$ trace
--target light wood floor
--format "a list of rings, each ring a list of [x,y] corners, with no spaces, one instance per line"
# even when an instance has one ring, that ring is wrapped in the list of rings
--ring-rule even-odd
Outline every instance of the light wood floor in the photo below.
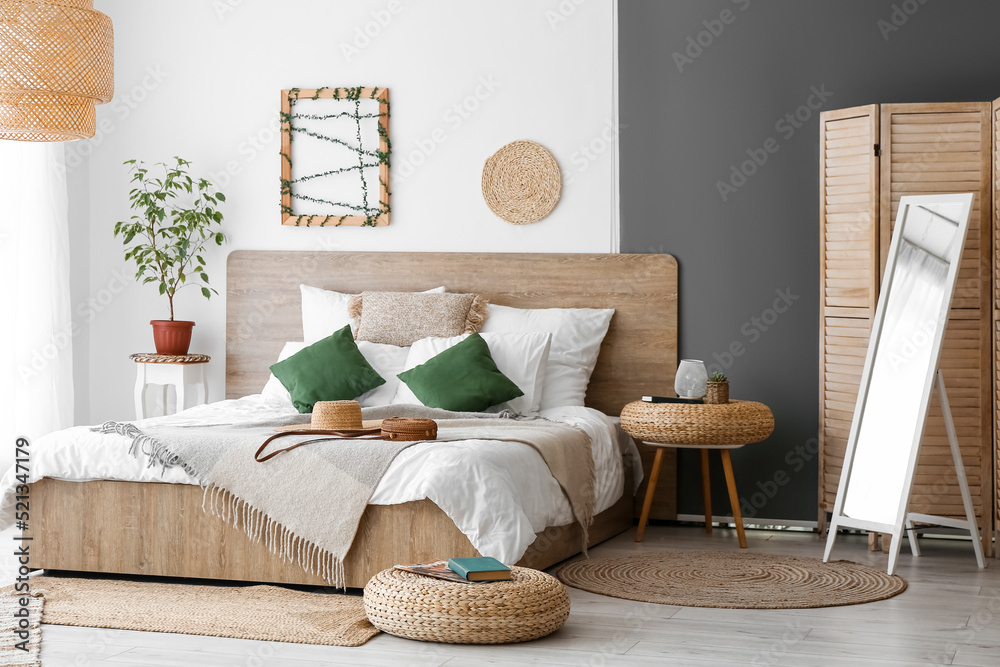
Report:
[[[911,585],[901,596],[885,601],[850,607],[784,611],[734,610],[674,607],[615,599],[571,589],[572,611],[565,628],[550,637],[524,644],[490,647],[459,646],[413,642],[382,634],[357,649],[238,640],[210,637],[43,625],[43,661],[44,667],[146,665],[191,667],[204,665],[265,666],[373,665],[377,666],[576,665],[586,666],[685,665],[704,667],[711,665],[868,666],[947,664],[990,667],[1000,666],[1000,561],[989,561],[989,569],[978,571],[969,542],[924,539],[922,558],[914,559],[904,552],[899,572]],[[734,530],[717,529],[708,537],[700,527],[653,526],[649,528],[644,544],[636,545],[629,532],[590,551],[597,556],[675,549],[737,549]],[[763,553],[822,557],[822,543],[811,533],[748,531],[750,549]],[[884,556],[869,554],[862,536],[840,537],[834,557],[884,567]]]

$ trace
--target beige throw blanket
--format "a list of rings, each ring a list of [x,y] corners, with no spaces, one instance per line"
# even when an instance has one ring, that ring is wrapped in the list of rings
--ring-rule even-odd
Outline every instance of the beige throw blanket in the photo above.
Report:
[[[352,544],[364,510],[388,466],[400,452],[418,442],[340,439],[303,446],[259,464],[252,457],[259,446],[279,426],[303,422],[308,414],[287,419],[206,426],[161,426],[140,431],[134,424],[109,422],[96,430],[130,437],[130,453],[147,455],[150,465],[180,466],[197,479],[206,492],[205,509],[242,528],[254,541],[263,541],[271,551],[340,588],[345,584],[343,561]],[[413,406],[390,406],[365,410],[365,420],[392,416],[423,417],[438,420],[438,440],[490,439],[523,442],[538,450],[569,500],[575,517],[584,529],[583,549],[594,510],[594,466],[589,436],[574,427],[538,419],[525,421],[451,412]],[[287,436],[272,444],[279,449],[314,436]]]

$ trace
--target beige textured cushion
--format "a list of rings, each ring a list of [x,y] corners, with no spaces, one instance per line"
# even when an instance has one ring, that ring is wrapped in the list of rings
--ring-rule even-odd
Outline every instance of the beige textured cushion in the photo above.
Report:
[[[356,340],[406,347],[418,340],[429,337],[448,337],[477,332],[485,320],[488,302],[477,294],[382,292],[365,292],[351,301],[350,313],[358,322]]]

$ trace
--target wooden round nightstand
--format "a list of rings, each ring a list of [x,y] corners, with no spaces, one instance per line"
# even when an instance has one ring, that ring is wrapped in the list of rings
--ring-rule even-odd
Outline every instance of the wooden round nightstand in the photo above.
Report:
[[[773,414],[765,404],[748,401],[731,401],[726,404],[653,403],[635,400],[623,408],[621,415],[621,426],[631,436],[657,448],[647,487],[643,508],[635,538],[637,542],[643,540],[657,481],[664,447],[701,449],[702,479],[706,532],[712,533],[712,520],[709,468],[709,450],[720,450],[734,519],[741,549],[747,545],[729,450],[765,440],[774,430]]]

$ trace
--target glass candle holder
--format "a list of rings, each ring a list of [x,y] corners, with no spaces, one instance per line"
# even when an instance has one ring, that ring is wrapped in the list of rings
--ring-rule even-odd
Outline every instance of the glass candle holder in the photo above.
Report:
[[[703,398],[706,394],[708,374],[703,361],[694,359],[683,359],[678,366],[675,378],[675,390],[679,398],[695,399]]]

